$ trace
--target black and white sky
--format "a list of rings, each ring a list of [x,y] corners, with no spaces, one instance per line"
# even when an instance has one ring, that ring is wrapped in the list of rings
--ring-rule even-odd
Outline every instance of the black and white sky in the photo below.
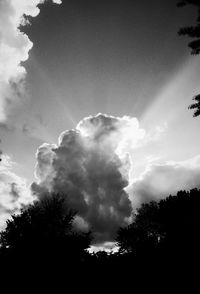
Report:
[[[200,171],[200,140],[199,136],[200,120],[192,118],[192,113],[187,109],[193,96],[200,92],[200,58],[191,56],[187,44],[187,38],[179,37],[177,33],[180,27],[193,24],[196,17],[196,9],[189,7],[180,9],[176,7],[177,0],[120,0],[83,0],[44,1],[34,0],[0,0],[0,134],[3,157],[0,173],[0,211],[2,211],[2,225],[9,213],[17,210],[24,201],[28,201],[32,196],[28,186],[32,184],[32,190],[39,196],[44,189],[66,190],[79,198],[71,201],[81,209],[79,222],[87,227],[88,223],[95,226],[99,239],[112,240],[111,232],[130,217],[130,206],[134,208],[147,199],[158,199],[178,190],[192,188],[199,185]],[[97,221],[94,214],[104,214],[105,223]],[[62,134],[58,144],[58,138],[63,131],[73,130]],[[79,191],[75,190],[76,183],[79,183]],[[29,16],[22,21],[23,14]],[[110,228],[104,230],[109,222]],[[100,196],[93,199],[95,193]],[[90,209],[85,207],[91,203]]]

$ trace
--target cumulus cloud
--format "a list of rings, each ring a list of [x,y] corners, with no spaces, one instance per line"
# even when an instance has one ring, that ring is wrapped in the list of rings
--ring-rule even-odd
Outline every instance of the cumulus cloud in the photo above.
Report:
[[[170,162],[159,164],[152,164],[148,166],[146,170],[128,189],[132,202],[133,208],[140,207],[141,203],[148,202],[153,200],[157,201],[170,195],[175,195],[180,190],[189,190],[193,188],[200,188],[200,155],[185,161],[177,162],[172,161]]]
[[[27,17],[36,17],[40,11],[37,5],[45,2],[45,0],[0,0],[0,120],[1,122],[5,121],[6,117],[6,108],[8,104],[16,100],[17,97],[23,92],[24,86],[24,79],[26,72],[25,68],[23,67],[21,63],[27,60],[29,52],[33,45],[27,35],[20,31],[20,26],[27,24]],[[61,1],[57,0],[53,0],[54,3],[61,4]]]
[[[22,178],[18,176],[14,173],[12,172],[12,168],[13,164],[10,159],[7,155],[2,155],[2,160],[0,164],[0,229],[2,229],[5,225],[6,220],[10,217],[11,214],[19,212],[22,207],[33,201],[33,198],[30,192],[30,190],[27,186],[25,179]]]
[[[129,179],[129,172],[131,164],[129,157],[124,151],[128,143],[136,146],[144,135],[144,131],[139,126],[137,119],[128,117],[115,117],[102,114],[85,118],[79,123],[75,129],[66,131],[60,135],[58,145],[44,144],[37,150],[37,163],[35,175],[37,180],[32,186],[32,190],[39,198],[44,197],[45,192],[58,192],[68,196],[67,199],[69,205],[78,212],[78,217],[76,223],[85,228],[89,228],[95,232],[96,241],[108,241],[113,239],[117,229],[126,224],[131,215],[132,208],[131,203],[125,189],[128,185]]]

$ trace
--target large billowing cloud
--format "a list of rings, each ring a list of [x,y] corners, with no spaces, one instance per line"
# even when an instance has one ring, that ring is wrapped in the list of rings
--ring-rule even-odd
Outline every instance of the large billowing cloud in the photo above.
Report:
[[[12,171],[12,163],[7,155],[2,155],[2,160],[0,164],[0,229],[2,229],[5,225],[6,220],[10,217],[11,214],[19,212],[22,207],[33,201],[33,198],[30,192],[30,190],[27,186],[25,179],[22,178],[18,176],[14,173]]]
[[[96,241],[106,241],[113,240],[116,230],[121,226],[126,224],[131,215],[132,207],[128,195],[125,190],[128,184],[129,178],[129,171],[131,163],[128,155],[124,151],[128,143],[135,147],[139,140],[144,137],[144,131],[140,129],[137,119],[128,117],[124,117],[120,118],[101,114],[85,118],[77,125],[76,129],[63,132],[60,136],[58,145],[44,144],[37,151],[36,182],[32,184],[32,189],[39,198],[44,197],[46,191],[57,192],[68,196],[67,199],[69,205],[78,212],[77,224],[84,228],[89,228],[95,232]]]
[[[6,109],[7,105],[14,101],[20,94],[23,90],[24,86],[23,85],[24,78],[26,73],[25,69],[20,63],[27,60],[29,51],[32,48],[33,44],[29,39],[27,35],[20,31],[20,26],[24,25],[28,22],[26,20],[28,16],[35,17],[39,14],[40,11],[37,5],[45,2],[45,0],[0,0],[0,122],[5,121],[6,117]],[[61,4],[61,0],[53,0],[54,3]]]
[[[128,191],[130,195],[132,202],[133,208],[139,207],[142,203],[147,202],[154,200],[156,201],[165,198],[170,195],[175,195],[180,190],[189,190],[193,188],[200,188],[200,155],[185,161],[177,162],[172,161],[167,163],[157,164],[153,164],[149,166],[139,179],[135,180],[133,184],[129,187]]]

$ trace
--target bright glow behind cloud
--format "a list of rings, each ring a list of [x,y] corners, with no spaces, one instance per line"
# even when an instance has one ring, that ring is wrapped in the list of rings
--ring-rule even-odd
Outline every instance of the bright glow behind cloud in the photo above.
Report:
[[[27,16],[36,17],[40,11],[37,5],[46,1],[41,0],[0,0],[0,121],[5,121],[6,117],[6,110],[7,102],[13,102],[16,98],[20,91],[23,91],[22,82],[25,76],[26,72],[25,68],[20,64],[28,59],[28,54],[33,45],[33,44],[29,39],[27,35],[20,31],[20,26],[27,24],[26,18]],[[61,4],[61,1],[57,0],[53,0],[54,3]]]
[[[124,117],[116,117],[103,114],[97,114],[99,115],[86,117],[77,125],[76,129],[63,132],[59,138],[58,146],[50,144],[44,144],[37,150],[37,164],[36,171],[37,183],[32,183],[32,189],[39,198],[45,197],[45,191],[60,193],[67,196],[67,200],[70,206],[77,211],[79,216],[75,223],[80,223],[80,226],[88,227],[95,232],[96,241],[100,242],[112,240],[118,228],[126,224],[131,215],[131,203],[125,189],[128,185],[129,181],[129,174],[131,163],[128,156],[125,151],[127,145],[132,144],[133,149],[143,137],[145,132],[140,127],[136,118]]]
[[[76,129],[81,132],[82,135],[89,138],[90,136],[94,140],[102,140],[101,144],[105,145],[110,146],[119,157],[123,158],[128,146],[131,146],[131,148],[137,147],[139,143],[145,136],[145,130],[140,128],[137,118],[133,118],[128,116],[118,117],[111,116],[100,114],[94,117],[90,116],[85,118],[77,125]]]

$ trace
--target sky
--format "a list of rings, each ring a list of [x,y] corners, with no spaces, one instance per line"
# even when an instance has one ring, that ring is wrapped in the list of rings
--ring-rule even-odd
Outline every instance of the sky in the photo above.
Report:
[[[194,95],[200,92],[200,57],[191,56],[187,45],[188,39],[177,35],[178,28],[195,23],[196,13],[193,7],[181,8],[176,7],[177,0],[150,1],[74,0],[52,1],[31,0],[28,6],[25,0],[0,0],[0,78],[0,129],[1,149],[3,153],[0,174],[0,210],[3,224],[9,214],[16,211],[33,196],[43,197],[44,191],[68,191],[71,203],[81,211],[77,220],[78,225],[86,228],[90,226],[95,228],[97,241],[112,241],[116,228],[131,219],[131,206],[134,210],[144,201],[160,199],[181,189],[188,189],[199,186],[200,172],[200,119],[192,117],[192,111],[188,109]],[[22,20],[23,13],[28,15]],[[99,212],[99,219],[95,218]]]

